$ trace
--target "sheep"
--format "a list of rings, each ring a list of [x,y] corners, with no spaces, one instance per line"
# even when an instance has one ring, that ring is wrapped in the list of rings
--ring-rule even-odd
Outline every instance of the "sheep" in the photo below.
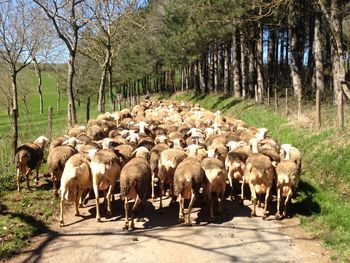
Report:
[[[17,183],[17,191],[20,192],[20,187],[21,175],[24,174],[26,178],[27,186],[28,190],[30,190],[29,177],[33,170],[37,171],[35,177],[36,184],[38,184],[39,176],[39,169],[43,159],[44,155],[44,149],[48,143],[48,139],[44,136],[40,136],[40,137],[36,139],[33,143],[27,143],[20,146],[16,149],[15,156],[16,175]]]
[[[105,135],[101,127],[97,125],[92,125],[94,126],[89,126],[87,130],[87,135],[91,138],[93,139],[91,140],[102,140],[105,136]]]
[[[59,217],[60,226],[64,226],[63,212],[64,208],[64,201],[75,202],[75,216],[79,216],[79,208],[78,210],[80,200],[84,191],[86,191],[92,187],[92,179],[91,172],[88,160],[86,155],[78,153],[69,158],[65,165],[62,175],[61,180],[60,192],[61,196],[60,207],[60,219]]]
[[[177,149],[168,149],[161,152],[160,157],[158,164],[158,175],[160,182],[159,186],[160,190],[160,202],[159,206],[160,212],[163,208],[162,203],[162,196],[164,187],[164,183],[167,182],[170,186],[169,196],[173,197],[173,183],[174,173],[176,169],[180,162],[184,160],[187,156],[187,155],[183,150]]]
[[[114,151],[110,149],[103,149],[98,151],[94,149],[89,151],[89,156],[91,160],[90,165],[92,176],[93,188],[95,196],[96,204],[96,219],[99,223],[101,220],[99,206],[99,196],[98,194],[99,190],[108,190],[106,197],[107,201],[107,215],[111,215],[111,196],[113,192],[116,182],[120,176],[121,167],[116,155]]]
[[[135,229],[134,222],[134,214],[138,209],[139,205],[142,205],[147,199],[150,184],[151,180],[151,170],[149,165],[147,161],[147,157],[149,152],[147,148],[141,147],[135,150],[136,157],[130,160],[122,169],[120,175],[120,192],[121,200],[124,201],[125,219],[125,224],[124,229],[129,230],[128,207],[128,199],[133,199],[135,200],[131,215],[131,220],[130,227],[132,230]]]
[[[174,194],[179,197],[179,223],[185,222],[185,226],[191,226],[190,214],[194,203],[200,192],[200,189],[202,186],[204,195],[208,203],[210,214],[210,221],[214,218],[213,212],[211,208],[211,199],[209,183],[204,171],[201,166],[199,161],[194,157],[186,157],[177,167],[174,174]],[[184,199],[190,199],[187,216],[185,221],[184,214]]]
[[[267,217],[268,212],[267,212],[269,197],[270,199],[271,189],[275,172],[275,171],[270,158],[263,154],[257,152],[257,139],[253,138],[250,142],[252,147],[252,152],[251,156],[247,159],[246,164],[244,175],[246,180],[249,184],[251,192],[251,196],[253,207],[251,214],[252,216],[256,216],[257,193],[258,194],[266,193],[264,210],[263,219]]]
[[[244,198],[244,188],[245,180],[244,175],[245,163],[248,158],[251,152],[243,149],[245,148],[241,147],[236,147],[229,151],[228,153],[225,161],[225,165],[227,172],[228,180],[231,188],[230,193],[231,200],[233,200],[233,179],[237,182],[241,182],[241,195],[240,204],[243,204]],[[237,146],[241,144],[235,142]],[[231,142],[231,146],[232,148],[232,144]]]
[[[282,144],[280,150],[280,154],[281,160],[290,160],[295,162],[299,168],[300,171],[302,162],[301,157],[301,153],[298,149],[294,147],[290,144]]]
[[[284,197],[286,198],[284,204],[283,217],[285,217],[287,213],[287,206],[293,194],[296,190],[298,186],[300,174],[300,170],[298,166],[294,161],[290,160],[283,160],[278,164],[276,168],[277,180],[277,211],[275,217],[278,220],[282,218],[280,213],[281,203]]]
[[[64,168],[65,164],[71,156],[77,153],[77,151],[75,148],[77,140],[73,137],[63,143],[67,144],[66,145],[62,145],[52,149],[49,153],[47,160],[48,170],[52,177],[52,179],[54,187],[54,192],[55,196],[58,196],[58,193],[59,185]]]
[[[158,164],[160,157],[161,152],[170,148],[167,144],[163,143],[159,143],[152,148],[149,155],[149,162],[151,170],[152,176],[151,189],[152,189],[151,193],[151,197],[154,202],[155,198],[155,194],[154,191],[155,181],[157,177],[158,179],[158,173],[159,169],[158,168]]]
[[[227,174],[226,172],[224,163],[220,160],[212,157],[207,157],[209,158],[204,158],[201,162],[201,166],[205,172],[206,177],[208,178],[209,184],[209,189],[211,190],[207,190],[211,193],[214,193],[216,196],[215,200],[218,200],[218,212],[221,213],[223,204],[225,198],[224,197],[226,186]],[[211,206],[211,214],[213,209]]]
[[[61,146],[63,142],[67,141],[70,137],[67,135],[63,135],[65,136],[61,136],[57,138],[54,140],[52,140],[49,146],[49,152],[54,148],[58,146]]]
[[[135,149],[134,147],[128,144],[122,144],[118,146],[113,149],[117,152],[118,152],[117,158],[118,157],[121,168],[130,160]]]

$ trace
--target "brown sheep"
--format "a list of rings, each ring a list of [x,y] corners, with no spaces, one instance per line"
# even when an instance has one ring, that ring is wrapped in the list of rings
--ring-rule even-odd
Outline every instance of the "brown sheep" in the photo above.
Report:
[[[251,215],[256,216],[257,195],[264,193],[266,193],[264,210],[263,219],[265,219],[268,213],[268,202],[270,198],[272,185],[275,172],[274,168],[271,161],[269,157],[257,152],[257,139],[251,140],[252,148],[252,152],[251,156],[247,159],[246,163],[245,172],[245,179],[249,184],[251,192],[251,196],[253,205],[253,209]]]
[[[208,178],[209,184],[209,190],[212,195],[213,192],[216,196],[216,200],[218,200],[218,212],[221,213],[224,200],[225,200],[224,196],[226,187],[227,173],[225,169],[224,163],[220,160],[215,158],[208,157],[210,158],[204,158],[201,162],[201,166],[205,172],[206,177]],[[211,216],[213,212],[213,207],[211,207]]]
[[[139,153],[136,153],[136,157],[130,160],[122,169],[120,175],[120,192],[121,200],[124,201],[125,219],[125,227],[126,231],[129,227],[128,210],[128,200],[131,199],[135,200],[134,205],[132,208],[130,229],[135,229],[134,222],[134,213],[138,210],[139,206],[146,202],[148,194],[150,184],[151,180],[151,170],[147,160],[143,157],[147,157],[147,155],[140,157]],[[141,153],[148,153],[148,150],[146,148],[142,147]],[[141,149],[137,149],[134,151],[138,151]]]
[[[49,174],[50,173],[51,174],[54,187],[54,192],[55,196],[58,196],[58,191],[62,174],[64,169],[65,164],[71,156],[77,153],[77,151],[75,148],[76,143],[76,139],[74,138],[70,138],[69,140],[65,142],[68,145],[62,145],[52,149],[49,153],[47,161]]]
[[[277,212],[275,216],[277,220],[282,218],[280,211],[281,205],[281,201],[285,198],[283,214],[284,218],[287,214],[287,206],[293,194],[296,190],[299,184],[300,170],[298,166],[294,161],[288,160],[283,160],[278,164],[276,168],[277,178]]]
[[[160,182],[159,186],[160,190],[160,200],[159,209],[163,209],[162,202],[162,198],[164,186],[164,183],[168,183],[170,187],[169,195],[173,198],[173,185],[174,173],[176,169],[180,162],[184,160],[187,156],[187,155],[183,150],[177,149],[168,149],[161,152],[159,161],[158,166],[158,175]],[[174,201],[173,199],[172,202]]]
[[[158,168],[158,164],[160,157],[161,152],[170,148],[166,143],[159,143],[152,148],[149,155],[149,162],[151,170],[152,176],[151,187],[152,191],[151,192],[151,196],[152,200],[155,200],[155,196],[154,189],[156,177],[158,180],[158,173],[159,169]]]
[[[78,153],[69,158],[65,165],[65,167],[62,174],[60,190],[61,197],[60,208],[60,226],[64,226],[63,212],[64,208],[64,200],[71,202],[75,202],[75,210],[76,208],[75,216],[79,216],[79,203],[83,193],[92,187],[92,178],[88,160],[86,156],[82,154]]]
[[[34,143],[27,143],[20,146],[16,149],[15,156],[15,164],[17,172],[16,174],[17,184],[17,191],[20,192],[20,187],[21,175],[24,174],[26,178],[27,186],[28,190],[30,190],[29,177],[33,170],[37,171],[35,177],[36,184],[38,184],[39,176],[39,169],[43,159],[44,155],[44,149],[48,142],[48,138],[41,136],[35,140]]]
[[[205,197],[208,202],[210,213],[210,220],[212,220],[214,216],[211,207],[211,199],[209,182],[206,176],[204,171],[201,166],[199,161],[194,157],[186,157],[177,167],[174,174],[174,194],[179,197],[179,223],[185,222],[186,226],[191,226],[190,214],[194,203],[200,192],[200,188],[203,188],[203,192]],[[184,215],[184,199],[190,199],[186,221]]]

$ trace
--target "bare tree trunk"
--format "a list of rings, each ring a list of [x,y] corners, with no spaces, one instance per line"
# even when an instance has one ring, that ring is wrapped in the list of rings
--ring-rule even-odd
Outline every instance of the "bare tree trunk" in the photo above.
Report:
[[[12,92],[13,100],[12,119],[13,139],[12,146],[13,144],[13,163],[15,160],[15,155],[18,143],[18,102],[17,83],[17,73],[15,69],[13,67],[12,72]]]
[[[40,114],[43,114],[43,101],[42,88],[41,90],[42,84],[42,76],[41,69],[36,60],[37,59],[33,59],[35,68],[35,71],[38,79],[37,90],[39,94],[39,98]]]
[[[246,63],[246,47],[245,40],[243,35],[242,33],[240,37],[241,45],[241,74],[242,92],[242,97],[245,98],[246,98],[247,88],[247,70]]]
[[[207,83],[208,91],[210,94],[213,90],[213,67],[214,69],[213,60],[214,54],[213,50],[213,46],[212,44],[208,50],[207,55],[207,59],[209,62],[207,64],[207,70],[206,68],[207,74]]]
[[[67,85],[67,95],[68,103],[67,107],[68,113],[68,118],[69,124],[72,128],[76,123],[77,122],[76,115],[76,110],[74,101],[73,90],[73,80],[75,72],[74,65],[75,58],[75,54],[70,54],[70,56],[68,62],[68,66]]]
[[[248,68],[249,73],[248,74],[248,97],[251,98],[254,96],[255,84],[255,77],[254,58],[254,45],[250,45],[248,56],[248,61],[249,65]]]
[[[298,120],[300,120],[301,114],[301,103],[302,93],[301,74],[299,64],[300,64],[298,52],[299,52],[298,47],[299,47],[298,42],[298,31],[296,19],[294,16],[291,22],[291,35],[290,33],[291,41],[290,47],[291,55],[291,64],[290,62],[291,74],[292,82],[294,90],[294,95],[296,96],[297,100],[297,116]],[[290,14],[291,13],[293,13],[295,7],[292,5]]]
[[[235,29],[233,35],[232,39],[233,57],[233,63],[232,67],[233,75],[233,89],[234,97],[238,98],[241,96],[240,87],[239,65],[239,40],[238,29]]]
[[[102,113],[106,112],[105,111],[105,88],[107,73],[107,66],[106,61],[104,65],[102,68],[101,78],[100,81],[98,97],[98,111]]]
[[[261,104],[264,96],[264,87],[263,68],[263,45],[262,40],[263,42],[263,35],[262,37],[263,32],[262,31],[262,26],[260,21],[259,23],[257,35],[257,82],[258,98],[258,102]]]
[[[274,81],[274,72],[275,52],[275,45],[276,33],[274,29],[270,28],[269,32],[269,36],[268,55],[267,59],[268,71],[268,78],[267,76],[268,82],[267,89],[269,94],[273,89]]]
[[[111,59],[108,65],[108,80],[109,96],[111,108],[113,112],[115,111],[115,107],[113,91],[113,73],[112,66],[112,62]]]
[[[213,72],[214,88],[214,92],[217,93],[218,91],[218,73],[219,75],[218,68],[218,46],[219,45],[215,44],[214,49],[213,66]]]
[[[224,53],[223,51],[224,57],[224,68],[223,83],[224,93],[227,94],[229,93],[229,66],[230,56],[229,45],[225,44],[223,45]]]
[[[320,18],[317,14],[315,18],[314,39],[314,52],[315,70],[316,82],[315,80],[316,88],[316,125],[319,129],[321,126],[321,120],[320,101],[320,97],[321,93],[324,89],[324,74],[323,69],[322,48],[321,41],[320,22]]]
[[[15,161],[15,157],[16,151],[18,144],[18,108],[13,108],[12,111],[12,128],[13,132],[12,149],[12,158],[13,164]]]
[[[186,91],[189,91],[189,80],[190,66],[186,66],[185,69],[185,87]]]
[[[198,68],[199,84],[200,92],[203,93],[205,92],[206,86],[205,88],[205,83],[203,73],[203,61],[202,59],[199,63],[198,61],[197,70]]]

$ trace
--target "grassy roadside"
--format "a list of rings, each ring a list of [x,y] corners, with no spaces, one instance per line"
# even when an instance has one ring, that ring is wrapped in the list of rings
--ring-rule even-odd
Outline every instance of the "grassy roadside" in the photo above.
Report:
[[[49,182],[44,178],[40,178],[40,183],[38,187],[34,187],[33,175],[31,185],[34,191],[30,192],[26,189],[24,181],[22,184],[22,192],[18,194],[15,190],[16,183],[15,180],[15,168],[11,161],[11,120],[5,110],[0,110],[0,259],[6,258],[17,252],[22,248],[30,243],[30,238],[46,231],[49,224],[56,220],[59,210],[58,199],[54,197]],[[66,98],[63,91],[59,110],[56,106],[56,82],[53,74],[45,72],[43,78],[44,114],[39,114],[39,99],[37,93],[32,93],[28,95],[27,102],[30,114],[23,113],[23,106],[20,101],[19,134],[19,145],[23,143],[32,141],[40,135],[48,136],[48,107],[53,106],[53,132],[52,137],[54,138],[65,133],[67,129]],[[85,124],[85,115],[86,109],[83,103],[77,110],[77,117],[79,122]],[[91,105],[91,118],[97,115],[96,105]],[[40,174],[46,173],[47,169],[46,162],[41,167]]]
[[[350,152],[350,130],[340,131],[331,126],[335,114],[334,110],[324,107],[323,120],[329,127],[318,130],[312,127],[312,110],[311,105],[306,105],[304,109],[304,120],[296,124],[294,116],[287,117],[281,112],[275,111],[273,107],[257,105],[253,102],[236,100],[231,97],[223,97],[219,95],[200,96],[190,93],[181,93],[172,97],[178,100],[191,101],[199,104],[203,107],[214,111],[219,109],[226,115],[244,120],[249,126],[262,127],[267,127],[272,137],[276,139],[281,143],[290,143],[301,150],[303,155],[303,169],[297,202],[293,205],[293,209],[301,220],[302,226],[321,240],[326,247],[335,251],[333,259],[342,262],[348,262],[350,258],[350,166],[349,160]],[[350,122],[347,118],[347,127]]]

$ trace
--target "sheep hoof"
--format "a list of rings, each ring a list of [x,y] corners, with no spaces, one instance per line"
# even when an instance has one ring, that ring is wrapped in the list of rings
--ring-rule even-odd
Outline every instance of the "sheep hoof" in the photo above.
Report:
[[[107,211],[106,214],[107,217],[111,217],[112,216],[112,212],[111,211]]]
[[[185,221],[184,217],[179,217],[178,222],[180,223],[184,223]]]
[[[251,213],[251,217],[256,217],[256,213],[252,212]]]
[[[263,221],[264,219],[265,221],[268,216],[268,214],[264,214],[262,217]]]
[[[130,223],[132,224],[130,226],[131,230],[135,230],[135,226],[134,223]]]
[[[64,227],[64,221],[62,220],[60,220],[60,227]]]
[[[96,218],[97,223],[98,222],[101,222],[101,218]]]
[[[76,211],[75,216],[80,216],[80,214],[81,213],[77,212]]]
[[[242,207],[244,205],[243,200],[244,199],[240,199],[239,201],[239,205]]]
[[[190,227],[192,227],[192,223],[191,222],[187,222],[185,225],[185,226]]]
[[[128,230],[129,229],[129,225],[128,224],[124,224],[126,225],[123,227],[123,230]]]
[[[282,216],[280,214],[276,214],[275,216],[275,220],[281,220],[282,218]]]

